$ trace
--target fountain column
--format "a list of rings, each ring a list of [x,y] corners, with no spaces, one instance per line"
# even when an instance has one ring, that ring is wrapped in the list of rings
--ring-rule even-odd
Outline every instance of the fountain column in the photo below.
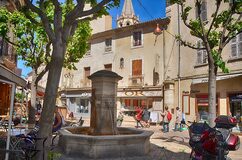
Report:
[[[116,100],[117,94],[117,89],[118,81],[122,79],[122,77],[115,73],[111,71],[106,70],[102,70],[94,73],[88,77],[92,82],[92,89],[91,110],[91,115],[90,134],[95,135],[113,135],[117,134],[116,120],[117,110]]]

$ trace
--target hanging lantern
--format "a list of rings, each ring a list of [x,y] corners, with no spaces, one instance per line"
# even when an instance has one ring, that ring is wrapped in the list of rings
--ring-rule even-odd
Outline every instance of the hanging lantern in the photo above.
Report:
[[[160,35],[162,32],[162,30],[160,28],[158,23],[157,22],[157,26],[155,30],[154,31],[155,36],[156,35]]]

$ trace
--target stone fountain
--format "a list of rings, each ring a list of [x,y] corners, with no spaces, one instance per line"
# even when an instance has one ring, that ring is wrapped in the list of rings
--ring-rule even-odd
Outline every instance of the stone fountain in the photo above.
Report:
[[[150,146],[150,137],[154,132],[136,129],[134,128],[116,127],[116,122],[117,108],[116,103],[117,87],[118,81],[122,79],[122,77],[112,71],[102,70],[94,73],[90,76],[88,78],[92,80],[92,88],[91,111],[91,118],[90,127],[69,127],[61,129],[59,139],[59,145],[62,150],[63,155],[61,159],[66,160],[102,159],[109,160],[120,159],[124,160],[128,157],[136,157],[143,158],[147,156],[149,152]]]

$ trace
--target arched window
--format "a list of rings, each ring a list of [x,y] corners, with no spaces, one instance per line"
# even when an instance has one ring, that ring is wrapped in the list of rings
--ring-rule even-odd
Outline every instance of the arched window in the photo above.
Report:
[[[124,68],[124,58],[120,58],[120,67],[121,69]]]
[[[121,28],[123,26],[122,22],[120,22],[119,25]]]

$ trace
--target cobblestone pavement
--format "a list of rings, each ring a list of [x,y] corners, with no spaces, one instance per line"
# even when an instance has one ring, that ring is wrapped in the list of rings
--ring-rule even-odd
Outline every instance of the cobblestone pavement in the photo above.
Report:
[[[148,128],[141,128],[145,130],[150,130],[154,132],[154,133],[151,137],[150,142],[151,140],[151,145],[150,154],[146,157],[141,158],[137,157],[124,158],[118,159],[111,159],[114,160],[189,160],[189,158],[191,150],[188,143],[189,139],[188,131],[178,132],[171,131],[167,133],[163,133],[161,130],[161,126],[159,125],[152,125]],[[240,146],[240,149],[229,153],[229,157],[233,160],[242,160],[242,146]],[[122,127],[129,127],[134,128],[136,124],[134,120],[130,117],[129,118],[125,118],[124,122],[122,123]],[[61,160],[69,160],[67,157],[63,158],[65,159],[61,158]],[[84,123],[85,126],[89,124],[86,123],[86,124]],[[240,140],[242,140],[242,137],[240,137]],[[75,159],[70,159],[70,160],[74,160]]]
[[[189,158],[191,150],[188,143],[189,139],[188,131],[178,132],[171,131],[167,133],[163,133],[161,130],[161,126],[159,125],[153,125],[149,127],[151,128],[141,128],[145,130],[150,130],[154,132],[154,133],[151,137],[150,142],[151,140],[151,146],[150,155],[151,159],[156,160],[189,160]],[[233,160],[242,160],[242,146],[240,143],[240,149],[236,151],[232,151],[229,153],[229,157]],[[133,127],[135,126],[135,122],[131,120],[127,121],[124,121],[122,125],[124,127]],[[240,135],[240,140],[241,142],[242,138]]]

